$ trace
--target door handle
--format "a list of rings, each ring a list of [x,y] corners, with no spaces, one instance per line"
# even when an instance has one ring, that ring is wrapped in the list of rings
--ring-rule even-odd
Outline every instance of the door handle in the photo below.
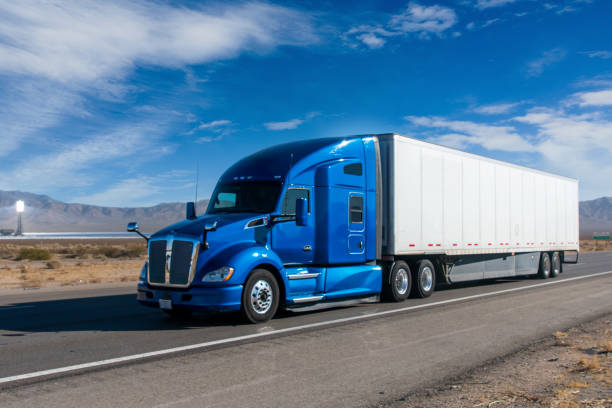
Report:
[[[361,240],[359,243],[359,248],[362,249],[363,249],[363,243]]]
[[[306,245],[302,247],[303,251],[308,252],[308,251],[312,251],[312,246],[310,245]]]

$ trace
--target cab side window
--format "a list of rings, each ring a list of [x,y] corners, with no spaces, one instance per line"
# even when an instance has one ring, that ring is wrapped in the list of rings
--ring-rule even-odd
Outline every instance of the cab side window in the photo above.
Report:
[[[285,198],[283,202],[282,215],[296,215],[296,200],[299,198],[306,198],[307,202],[308,213],[310,213],[310,209],[309,190],[304,188],[289,188],[285,194]]]

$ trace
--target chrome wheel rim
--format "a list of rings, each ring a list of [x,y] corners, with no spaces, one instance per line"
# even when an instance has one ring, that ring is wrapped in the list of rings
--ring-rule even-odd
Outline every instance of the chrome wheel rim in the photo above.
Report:
[[[250,298],[252,307],[255,312],[259,314],[263,314],[267,313],[270,309],[272,305],[273,299],[273,293],[271,285],[267,281],[263,280],[258,280],[254,285],[251,291]]]
[[[406,293],[408,288],[408,272],[404,269],[402,268],[397,271],[395,278],[395,288],[398,294],[402,295]]]
[[[544,260],[543,271],[545,276],[548,276],[550,273],[550,260],[549,258],[545,258]]]
[[[430,291],[432,287],[433,283],[433,272],[430,267],[426,266],[422,270],[420,277],[420,282],[422,289],[426,292]]]
[[[553,257],[553,273],[554,275],[558,275],[560,272],[560,262],[559,258],[555,257]]]

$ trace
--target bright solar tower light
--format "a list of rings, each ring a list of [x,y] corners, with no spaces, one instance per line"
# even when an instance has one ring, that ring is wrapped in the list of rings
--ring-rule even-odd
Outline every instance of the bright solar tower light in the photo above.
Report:
[[[23,214],[25,208],[25,204],[23,200],[18,200],[16,203],[16,209],[18,216],[17,225],[17,229],[15,233],[15,235],[21,235],[23,234],[22,225],[22,212]]]

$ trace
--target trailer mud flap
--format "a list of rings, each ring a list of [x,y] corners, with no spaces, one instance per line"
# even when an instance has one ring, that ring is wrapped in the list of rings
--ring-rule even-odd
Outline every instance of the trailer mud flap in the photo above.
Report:
[[[579,261],[579,252],[577,251],[563,251],[563,261],[561,262],[568,264],[577,264]],[[573,260],[572,261],[571,257],[569,261],[567,255],[568,253],[571,254],[575,254],[575,256]]]

